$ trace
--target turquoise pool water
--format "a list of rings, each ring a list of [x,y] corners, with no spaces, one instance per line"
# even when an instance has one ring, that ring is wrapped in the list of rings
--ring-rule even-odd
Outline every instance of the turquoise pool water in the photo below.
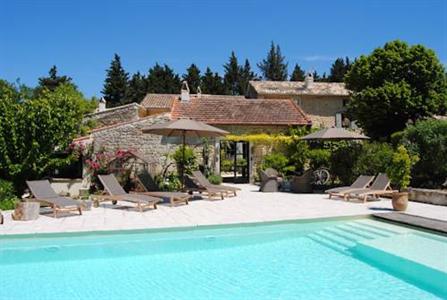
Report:
[[[368,219],[337,221],[297,222],[250,226],[233,226],[227,227],[155,232],[128,232],[100,234],[0,238],[0,299],[349,299],[434,299],[447,298],[447,294],[442,285],[447,283],[445,268],[447,263],[446,238]],[[425,259],[423,251],[426,240],[430,251],[437,255],[437,259]],[[389,241],[401,238],[400,247]],[[416,245],[418,251],[410,251]]]

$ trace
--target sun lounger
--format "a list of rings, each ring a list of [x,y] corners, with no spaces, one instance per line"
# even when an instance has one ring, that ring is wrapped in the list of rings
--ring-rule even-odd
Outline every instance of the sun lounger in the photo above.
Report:
[[[397,192],[396,190],[392,190],[390,184],[390,180],[387,175],[383,173],[379,173],[369,188],[359,189],[352,190],[347,193],[344,199],[349,200],[352,198],[357,198],[363,200],[364,204],[366,202],[369,196],[374,196],[372,197],[377,198],[381,195],[387,194],[391,194]]]
[[[186,175],[185,174],[184,181],[184,187],[185,191],[192,193],[192,192],[196,192],[203,193],[207,194],[209,199],[211,199],[215,196],[216,196],[223,200],[225,195],[227,195],[227,191],[221,190],[223,189],[218,189],[207,187],[201,185],[190,177]]]
[[[58,212],[64,212],[77,211],[82,216],[82,210],[80,202],[67,197],[63,197],[58,195],[53,189],[50,184],[49,180],[36,180],[34,181],[26,181],[29,188],[36,201],[50,206],[53,210],[53,215],[56,219]]]
[[[143,212],[144,208],[151,207],[155,210],[157,207],[157,203],[160,202],[160,199],[152,196],[139,194],[128,194],[122,187],[114,175],[111,174],[107,175],[98,175],[100,180],[108,194],[107,196],[102,196],[103,201],[113,201],[111,202],[124,201],[129,202],[137,204],[137,206],[140,212]]]
[[[170,205],[173,206],[179,203],[183,203],[188,204],[189,200],[192,197],[189,194],[180,192],[173,192],[159,191],[157,185],[151,176],[147,171],[143,171],[143,172],[137,175],[136,178],[145,191],[140,194],[142,194],[151,196],[164,199],[169,199]]]
[[[236,193],[241,190],[240,188],[228,186],[226,185],[218,185],[210,183],[208,179],[205,177],[201,171],[193,171],[192,174],[194,178],[199,185],[208,188],[226,191],[226,192],[231,193],[235,196],[237,195]]]
[[[326,190],[325,192],[329,194],[329,199],[333,196],[339,196],[343,197],[345,194],[357,189],[362,189],[367,188],[369,184],[373,181],[374,177],[375,176],[371,176],[361,175],[349,186],[346,186],[338,187]]]

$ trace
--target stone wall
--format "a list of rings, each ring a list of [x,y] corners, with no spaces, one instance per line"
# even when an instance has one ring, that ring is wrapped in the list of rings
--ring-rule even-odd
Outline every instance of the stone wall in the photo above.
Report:
[[[123,122],[126,122],[138,120],[140,118],[145,116],[146,112],[145,108],[140,105],[136,103],[133,103],[125,105],[108,109],[104,111],[89,114],[84,117],[84,123],[92,120],[96,122],[96,127],[101,127]]]
[[[303,96],[299,97],[294,97],[294,99],[312,121],[312,125],[315,127],[331,127],[335,126],[335,117],[336,113],[342,112],[346,111],[346,107],[343,106],[343,99],[347,99],[347,97],[325,96]]]
[[[260,99],[293,99],[301,108],[305,113],[312,121],[312,127],[331,127],[335,126],[335,117],[336,113],[342,112],[346,111],[346,107],[343,104],[343,100],[347,100],[350,98],[346,96],[321,96],[303,95],[299,96],[295,95],[271,95],[256,95]]]
[[[420,202],[438,205],[447,206],[447,190],[439,190],[427,189],[415,188],[411,188],[409,194],[409,199],[412,201]]]
[[[147,134],[142,133],[142,129],[156,123],[161,123],[169,121],[169,114],[162,114],[143,118],[136,121],[119,124],[101,130],[93,131],[92,135],[93,139],[93,146],[95,152],[103,149],[108,152],[112,152],[119,149],[128,150],[134,150],[141,154],[144,159],[152,165],[158,168],[165,164],[167,154],[171,152],[178,145],[170,143],[170,139],[159,135]]]

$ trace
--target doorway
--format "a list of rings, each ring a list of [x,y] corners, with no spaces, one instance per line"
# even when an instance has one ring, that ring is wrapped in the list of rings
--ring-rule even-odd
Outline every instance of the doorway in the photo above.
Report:
[[[221,175],[224,182],[239,183],[248,183],[250,178],[249,165],[249,142],[243,141],[220,141],[220,165]]]

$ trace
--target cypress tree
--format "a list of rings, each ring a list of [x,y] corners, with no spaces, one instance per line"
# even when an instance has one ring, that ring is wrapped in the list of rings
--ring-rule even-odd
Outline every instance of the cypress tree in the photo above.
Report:
[[[305,73],[303,69],[297,64],[296,64],[292,73],[291,78],[290,76],[290,81],[304,81],[305,77]]]
[[[168,66],[166,64],[162,67],[157,62],[154,67],[150,68],[146,79],[147,87],[147,91],[151,93],[159,93],[176,94],[180,93],[181,83],[180,77]]]
[[[188,82],[188,85],[190,89],[190,92],[194,94],[197,93],[197,88],[202,85],[201,84],[201,77],[199,68],[193,63],[190,66],[187,70],[187,73],[182,76],[183,80]]]
[[[109,68],[106,72],[106,77],[103,88],[102,93],[107,102],[107,107],[113,107],[121,105],[125,98],[127,86],[128,86],[128,73],[124,69],[121,64],[121,60],[119,55],[115,54],[113,59]]]
[[[225,89],[222,78],[217,72],[213,73],[209,67],[207,67],[205,72],[201,79],[202,84],[201,87],[203,93],[206,94],[220,95],[225,94]]]
[[[252,72],[250,64],[248,60],[246,58],[244,66],[241,71],[241,75],[239,87],[239,91],[241,95],[245,95],[247,91],[248,87],[249,81],[258,79],[257,78],[257,77],[253,71]]]
[[[224,66],[224,83],[225,89],[227,94],[232,95],[240,95],[240,83],[242,72],[242,68],[239,66],[237,58],[233,50],[232,52],[228,62]]]
[[[344,58],[346,59],[341,58],[337,58],[333,64],[332,64],[329,77],[328,76],[329,81],[336,82],[343,82],[345,74],[349,71],[351,65],[350,61],[348,57]]]
[[[147,85],[146,78],[139,73],[141,72],[136,72],[138,73],[133,74],[130,80],[129,79],[128,87],[126,90],[126,94],[124,100],[122,104],[132,103],[133,102],[140,103],[145,96],[147,91]]]
[[[271,44],[270,50],[267,55],[266,59],[262,60],[258,65],[259,69],[260,69],[264,79],[266,80],[279,81],[283,81],[287,80],[287,68],[288,64],[285,62],[285,58],[282,54],[279,45],[275,45],[273,41]]]

